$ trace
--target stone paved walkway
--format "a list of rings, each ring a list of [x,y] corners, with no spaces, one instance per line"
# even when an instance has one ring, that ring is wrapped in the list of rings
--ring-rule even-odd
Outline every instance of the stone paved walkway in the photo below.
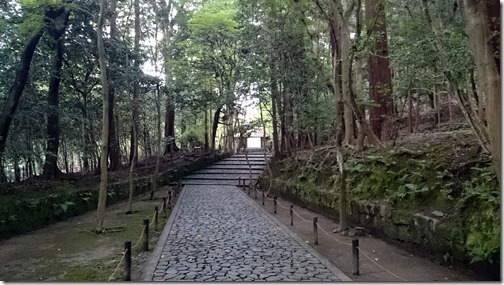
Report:
[[[238,187],[230,185],[185,185],[172,215],[149,261],[143,277],[143,281],[254,281],[258,280],[271,281],[347,281],[350,279],[298,238],[289,230],[275,221],[268,213],[257,206]],[[210,183],[214,180],[216,174],[212,172]]]

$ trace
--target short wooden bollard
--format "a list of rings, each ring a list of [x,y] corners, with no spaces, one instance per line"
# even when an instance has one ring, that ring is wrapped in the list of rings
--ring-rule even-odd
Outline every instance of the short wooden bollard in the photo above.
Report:
[[[315,217],[313,219],[313,227],[314,241],[314,245],[318,245],[318,227],[317,225],[318,219],[319,218]]]
[[[172,192],[170,191],[168,191],[168,204],[171,209],[172,203]]]
[[[167,206],[166,203],[167,198],[165,197],[161,198],[163,199],[163,216],[165,219],[167,215],[166,206]]]
[[[265,194],[263,190],[262,195],[262,204],[264,207],[265,203]]]
[[[290,225],[293,226],[293,206],[291,203],[290,208]]]
[[[154,195],[154,191],[151,191],[150,194],[150,200],[153,200]]]
[[[241,177],[239,177],[238,182],[238,186],[240,189],[242,185],[240,184],[242,184],[241,181]]]
[[[125,254],[124,265],[124,272],[123,281],[131,281],[131,241],[126,241],[124,245]]]
[[[157,205],[155,208],[155,213],[154,217],[155,221],[155,231],[158,231],[158,219],[159,211]]]
[[[144,251],[148,251],[149,231],[149,221],[148,219],[144,219],[143,221],[144,227],[144,232],[143,249]]]
[[[250,195],[250,184],[248,187],[248,195]]]
[[[257,201],[257,192],[258,192],[256,188],[254,188],[255,198]]]
[[[358,247],[359,245],[359,241],[358,239],[354,239],[352,240],[352,244],[353,266],[353,275],[358,275],[360,274],[359,269],[359,251]]]
[[[274,196],[273,202],[274,210],[274,214],[277,214],[277,196]]]

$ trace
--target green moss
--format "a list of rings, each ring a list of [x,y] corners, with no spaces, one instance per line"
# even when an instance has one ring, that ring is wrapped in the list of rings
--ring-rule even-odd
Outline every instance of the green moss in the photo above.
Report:
[[[413,242],[424,243],[427,238],[433,251],[446,252],[460,260],[466,261],[465,255],[476,261],[497,262],[500,251],[500,191],[494,174],[494,170],[489,161],[480,161],[477,151],[477,142],[466,132],[455,133],[436,134],[429,143],[415,145],[412,151],[402,147],[374,150],[348,157],[345,166],[347,173],[347,187],[349,202],[349,213],[355,216],[352,220],[361,222],[362,214],[357,201],[387,201],[392,226],[380,222],[385,234],[393,238],[409,240]],[[281,192],[284,197],[299,202],[303,205],[323,211],[337,212],[339,195],[337,191],[340,177],[334,161],[322,154],[316,159],[314,154],[305,159],[289,158],[272,163],[275,181],[274,191]],[[435,210],[441,211],[447,215],[438,223],[439,229],[423,231],[411,227],[415,213],[423,213],[428,215]],[[268,183],[265,179],[261,184],[267,188]]]

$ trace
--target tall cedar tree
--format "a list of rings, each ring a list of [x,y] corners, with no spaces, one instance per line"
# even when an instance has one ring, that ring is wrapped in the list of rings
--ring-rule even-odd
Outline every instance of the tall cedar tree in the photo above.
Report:
[[[368,59],[369,79],[369,98],[375,102],[378,106],[370,106],[370,118],[372,131],[380,140],[388,139],[391,131],[389,124],[393,111],[392,88],[390,67],[389,66],[388,49],[384,0],[366,0],[365,4],[366,18],[368,33],[374,38]]]

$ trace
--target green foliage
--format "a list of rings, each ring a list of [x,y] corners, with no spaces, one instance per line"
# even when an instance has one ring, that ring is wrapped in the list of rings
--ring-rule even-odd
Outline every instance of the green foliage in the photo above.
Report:
[[[351,191],[357,195],[372,198],[390,198],[399,202],[404,203],[407,201],[422,204],[426,204],[435,200],[439,195],[444,196],[444,193],[449,192],[443,180],[444,176],[438,174],[439,170],[448,166],[440,160],[425,159],[425,156],[413,153],[413,154],[399,150],[390,152],[385,155],[368,155],[364,157],[353,159],[347,162],[347,170],[349,173],[348,181]]]
[[[489,261],[492,263],[497,263],[500,261],[501,237],[500,235],[501,231],[500,225],[501,221],[500,207],[493,205],[482,206],[477,213],[473,213],[469,218],[468,222],[470,223],[469,230],[470,231],[467,237],[466,245],[472,258],[472,262],[481,261]]]
[[[202,146],[203,144],[201,137],[201,133],[200,133],[195,129],[194,128],[190,128],[183,133],[179,140],[181,145],[184,146],[188,146],[189,150],[190,149],[196,146]]]
[[[495,174],[494,167],[472,167],[472,179],[464,182],[464,191],[462,197],[459,203],[465,205],[469,209],[467,222],[469,225],[469,231],[466,242],[466,245],[473,262],[487,260],[494,263],[499,262],[500,258],[500,235],[501,229],[500,196],[500,192]]]

